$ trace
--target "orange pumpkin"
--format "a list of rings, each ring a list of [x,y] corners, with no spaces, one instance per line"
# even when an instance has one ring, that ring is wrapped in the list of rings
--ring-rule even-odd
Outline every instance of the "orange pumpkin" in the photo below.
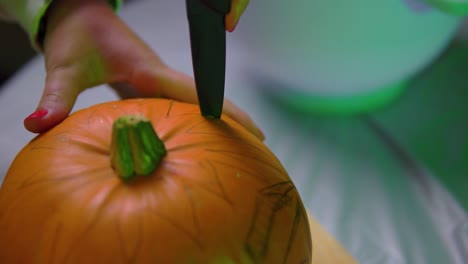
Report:
[[[201,263],[206,264],[229,263],[307,264],[311,262],[311,237],[306,212],[297,190],[280,162],[265,145],[239,125],[224,115],[221,120],[202,117],[197,106],[164,99],[133,99],[100,104],[76,112],[54,128],[36,137],[21,150],[10,167],[0,191],[0,263],[15,264],[155,263]],[[120,124],[121,133],[117,136],[114,121],[124,115],[144,115],[151,123],[150,128],[129,130],[125,122]],[[156,168],[150,168],[150,174],[142,177],[136,168],[124,176],[127,164],[143,167],[157,163]],[[158,145],[158,138],[151,136],[152,126],[167,150],[152,152],[145,149],[145,144]],[[158,156],[156,160],[150,160],[154,153]],[[135,142],[132,133],[139,139]]]

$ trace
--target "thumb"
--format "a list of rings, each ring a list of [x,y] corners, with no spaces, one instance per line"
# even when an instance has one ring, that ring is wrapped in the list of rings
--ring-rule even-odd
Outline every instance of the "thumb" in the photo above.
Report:
[[[243,14],[249,3],[249,0],[231,0],[231,9],[229,13],[225,15],[225,26],[226,30],[230,32],[234,31],[235,28],[242,14]]]
[[[77,82],[73,82],[74,78],[70,78],[71,76],[65,72],[58,70],[47,75],[45,87],[39,103],[35,111],[24,120],[24,125],[27,130],[34,133],[41,133],[51,128],[66,118],[72,109],[80,90]]]

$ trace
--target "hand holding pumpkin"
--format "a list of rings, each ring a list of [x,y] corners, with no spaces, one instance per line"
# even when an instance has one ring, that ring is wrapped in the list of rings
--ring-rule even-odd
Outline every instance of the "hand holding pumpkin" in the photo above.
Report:
[[[24,120],[24,125],[29,131],[37,133],[50,129],[67,117],[73,106],[78,95],[84,90],[91,87],[106,83],[110,84],[122,98],[135,97],[164,97],[191,103],[198,103],[193,78],[171,68],[162,61],[154,51],[135,34],[114,12],[105,0],[62,0],[56,2],[50,7],[45,36],[43,44],[47,76],[44,90],[36,111]],[[246,113],[227,100],[225,106],[224,113],[245,126],[250,131],[263,140],[263,135]],[[226,30],[233,30],[237,21],[248,2],[244,0],[234,0],[233,5],[238,7],[233,8],[233,12],[226,16]]]

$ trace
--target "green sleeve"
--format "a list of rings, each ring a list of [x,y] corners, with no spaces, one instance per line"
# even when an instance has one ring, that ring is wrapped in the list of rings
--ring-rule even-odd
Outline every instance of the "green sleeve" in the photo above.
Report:
[[[40,46],[43,35],[45,17],[48,9],[53,1],[54,0],[0,0],[0,9],[3,13],[2,15],[11,18],[20,24],[29,36],[33,47],[37,50],[41,50]],[[123,1],[124,0],[110,0],[110,5],[117,11],[120,7]]]

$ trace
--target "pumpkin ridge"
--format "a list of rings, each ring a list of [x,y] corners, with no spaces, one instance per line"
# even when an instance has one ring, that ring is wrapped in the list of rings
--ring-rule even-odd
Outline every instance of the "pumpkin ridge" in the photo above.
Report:
[[[200,233],[201,228],[200,226],[200,222],[195,205],[195,202],[192,193],[192,188],[186,184],[185,183],[183,189],[190,208],[191,214],[191,220],[193,225],[194,231],[194,233],[198,236]]]
[[[143,220],[141,217],[137,217],[138,221],[137,226],[137,233],[138,238],[136,239],[136,243],[135,247],[131,252],[130,254],[127,253],[127,249],[128,247],[125,242],[128,239],[126,239],[122,229],[121,218],[115,218],[114,220],[116,228],[116,231],[118,239],[120,246],[122,249],[121,251],[123,256],[126,261],[125,263],[131,264],[132,263],[139,263],[135,260],[137,260],[137,256],[139,251],[141,250],[144,233],[142,231]]]
[[[74,190],[79,190],[82,187],[96,182],[109,179],[109,176],[104,173],[98,173],[101,172],[105,172],[107,168],[103,167],[96,167],[92,169],[81,170],[73,173],[66,172],[66,176],[62,176],[56,177],[50,177],[46,174],[45,176],[40,176],[43,171],[37,171],[38,177],[41,178],[36,180],[35,184],[40,184],[42,179],[42,183],[57,182],[65,182],[72,179],[83,180],[83,183],[77,186],[74,186]],[[93,178],[87,177],[81,177],[84,172],[94,174]],[[32,183],[28,181],[24,182],[26,188]],[[83,167],[80,165],[76,167]],[[70,168],[70,171],[74,169]],[[81,187],[77,188],[76,187]]]
[[[18,185],[18,190],[23,190],[27,188],[34,187],[34,185],[41,184],[54,184],[66,181],[75,180],[83,180],[80,176],[82,172],[77,172],[76,174],[74,173],[65,176],[59,177],[52,177],[54,178],[49,177],[43,178],[45,177],[41,177],[38,179],[32,178],[22,182],[22,183],[19,187]],[[107,169],[103,167],[101,168],[97,168],[94,170],[89,170],[88,172],[94,173],[101,170],[103,171]],[[107,174],[102,176],[98,177],[94,177],[93,181],[94,180],[98,181],[102,178],[108,178]],[[34,173],[40,175],[41,171],[37,171]],[[95,183],[93,182],[87,182],[90,183]]]
[[[84,136],[80,135],[86,130],[76,129],[79,131],[61,131],[57,133],[53,134],[34,143],[31,147],[32,150],[39,150],[46,149],[61,152],[67,153],[70,148],[65,148],[60,145],[55,145],[54,146],[55,142],[49,142],[50,139],[55,139],[55,141],[67,145],[75,146],[74,145],[78,146],[82,149],[86,150],[87,147],[92,151],[88,151],[91,153],[95,152],[97,154],[104,155],[108,155],[108,151],[105,144],[98,139],[94,138],[90,138],[89,135]],[[53,147],[47,145],[54,145]]]
[[[173,227],[176,230],[183,235],[184,235],[192,241],[197,247],[198,248],[204,252],[205,248],[203,244],[199,239],[196,234],[194,234],[189,230],[169,217],[162,214],[158,212],[153,209],[153,215],[159,219]]]
[[[18,203],[22,203],[24,199],[26,199],[29,197],[34,197],[34,194],[38,193],[41,189],[39,187],[32,185],[21,188],[16,189],[21,192],[22,195],[16,196],[14,200],[10,201],[10,205],[9,208],[16,208],[17,204]],[[58,206],[56,207],[61,207],[64,200],[64,198],[61,198],[56,192],[55,195],[48,195],[48,202],[45,204],[54,204]],[[93,181],[87,181],[82,183],[81,185],[73,186],[74,188],[71,190],[67,192],[63,192],[63,191],[60,193],[64,193],[67,195],[71,195],[75,192],[81,189],[82,186],[85,186],[93,183],[97,180],[93,179]],[[38,171],[39,174],[42,171]],[[59,182],[55,182],[59,184],[61,183]],[[39,180],[37,184],[41,183],[39,182]],[[78,177],[74,177],[72,178],[76,178]]]
[[[115,184],[110,187],[111,191],[107,194],[95,213],[93,215],[91,219],[85,226],[84,230],[70,243],[71,245],[66,252],[63,259],[62,263],[68,263],[69,259],[73,253],[73,250],[78,249],[78,245],[85,239],[88,234],[96,225],[100,219],[100,217],[104,212],[106,206],[118,190],[118,186],[119,185]],[[91,197],[88,202],[93,200]],[[83,207],[86,208],[86,206]]]

